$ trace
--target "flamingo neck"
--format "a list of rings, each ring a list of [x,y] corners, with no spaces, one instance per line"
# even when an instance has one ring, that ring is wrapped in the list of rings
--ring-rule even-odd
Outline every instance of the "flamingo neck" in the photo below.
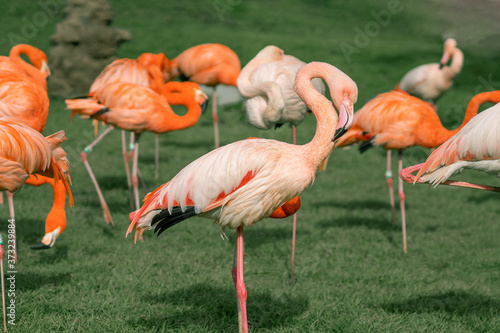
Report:
[[[164,94],[168,101],[167,107],[164,111],[160,113],[162,119],[160,120],[161,128],[164,129],[158,132],[165,132],[165,128],[168,128],[167,132],[168,131],[180,130],[188,128],[195,125],[198,121],[202,113],[202,109],[200,105],[192,98],[186,96],[181,93],[174,93],[170,94]],[[177,115],[172,109],[169,105],[184,105],[187,109],[187,113],[182,116]]]
[[[338,116],[331,102],[324,96],[317,91],[312,85],[311,80],[315,78],[321,78],[325,80],[329,87],[331,93],[333,96],[333,87],[332,83],[339,74],[338,72],[343,73],[336,69],[329,75],[325,75],[325,70],[320,65],[302,73],[305,75],[297,76],[295,86],[298,94],[312,112],[317,120],[317,125],[315,134],[313,138],[310,142],[303,146],[310,162],[313,168],[317,169],[324,160],[331,152],[334,146],[333,140],[335,129],[338,123]]]
[[[39,69],[23,60],[21,57],[21,53],[27,55],[31,62],[32,48],[27,45],[20,44],[13,47],[9,53],[9,57],[11,61],[23,69],[26,73],[28,75],[32,78],[46,90],[47,90],[47,86],[46,77]]]
[[[451,66],[443,68],[445,69],[444,74],[449,78],[453,78],[460,73],[461,69],[463,65],[463,61],[464,57],[462,51],[457,48],[453,50],[452,56],[452,60],[450,65]]]

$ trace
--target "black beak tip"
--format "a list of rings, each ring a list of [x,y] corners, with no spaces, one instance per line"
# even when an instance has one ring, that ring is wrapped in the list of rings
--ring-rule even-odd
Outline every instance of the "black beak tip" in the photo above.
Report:
[[[208,99],[206,99],[201,105],[202,110],[202,114],[206,112],[208,104]]]
[[[332,140],[333,142],[340,138],[342,136],[347,132],[347,129],[344,127],[340,127],[342,128],[337,129],[334,136],[333,140]]]

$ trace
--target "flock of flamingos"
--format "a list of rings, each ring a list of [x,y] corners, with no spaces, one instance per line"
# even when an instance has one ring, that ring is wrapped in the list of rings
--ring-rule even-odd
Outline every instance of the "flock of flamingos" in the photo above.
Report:
[[[238,299],[239,332],[248,332],[246,305],[247,294],[243,279],[243,228],[268,217],[281,218],[294,214],[300,207],[299,195],[312,183],[319,168],[325,168],[328,157],[334,148],[358,144],[361,151],[379,145],[387,150],[387,180],[394,224],[393,177],[391,171],[391,150],[397,150],[399,157],[399,195],[405,253],[406,240],[403,181],[476,187],[497,192],[500,188],[452,181],[447,178],[468,167],[500,176],[500,104],[494,106],[478,114],[479,106],[485,102],[499,103],[500,91],[484,92],[472,98],[465,112],[463,123],[454,130],[444,129],[436,112],[435,101],[452,86],[454,78],[462,70],[463,56],[454,39],[447,39],[441,61],[416,67],[405,75],[393,90],[376,96],[354,114],[354,108],[358,95],[356,83],[346,74],[330,64],[319,62],[305,63],[274,46],[266,46],[242,69],[237,55],[229,48],[220,44],[205,44],[192,47],[170,60],[163,54],[146,53],[135,59],[119,59],[107,66],[95,80],[85,98],[65,100],[68,109],[94,121],[97,130],[98,122],[107,123],[107,129],[85,148],[81,155],[98,193],[106,223],[114,223],[86,156],[100,140],[115,127],[122,130],[122,143],[131,203],[136,209],[129,215],[130,223],[127,234],[135,230],[135,238],[141,238],[144,229],[153,229],[159,234],[177,223],[196,215],[217,221],[223,233],[225,227],[237,230],[234,264],[232,272]],[[6,190],[11,216],[14,220],[13,193],[25,184],[36,186],[49,183],[54,191],[54,204],[46,220],[45,235],[35,249],[50,248],[66,226],[65,204],[67,196],[72,206],[73,200],[69,184],[69,168],[66,154],[60,145],[65,139],[64,130],[43,138],[41,134],[47,121],[49,106],[47,91],[47,78],[50,74],[45,54],[32,46],[21,44],[12,48],[9,56],[0,57],[0,190]],[[169,181],[147,195],[141,207],[138,188],[140,172],[138,167],[139,139],[142,132],[163,133],[195,126],[209,100],[198,84],[214,86],[212,112],[216,148],[190,163]],[[219,84],[236,86],[246,101],[247,120],[260,129],[271,129],[288,123],[292,126],[294,143],[252,138],[219,147],[215,88]],[[404,149],[416,145],[428,148],[437,148],[424,163],[403,169],[401,156]],[[295,129],[310,111],[317,120],[316,134],[308,144],[295,145]],[[170,105],[184,105],[188,110],[184,116],[176,115]],[[131,132],[130,145],[126,143],[125,130]],[[332,101],[325,97],[325,82],[328,87]],[[23,61],[20,54],[25,54],[31,63]]]

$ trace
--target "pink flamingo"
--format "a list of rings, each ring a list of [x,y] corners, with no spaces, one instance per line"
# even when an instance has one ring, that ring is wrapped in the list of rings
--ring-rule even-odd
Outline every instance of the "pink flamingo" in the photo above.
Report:
[[[400,174],[401,178],[406,182],[419,183],[428,183],[435,186],[442,184],[455,186],[468,187],[497,192],[500,192],[500,187],[498,187],[448,180],[452,176],[461,172],[464,168],[473,169],[492,174],[500,178],[500,132],[498,129],[500,125],[500,103],[499,103],[480,113],[473,118],[457,133],[439,147],[427,158],[426,162],[403,169]],[[411,174],[418,170],[416,177]]]
[[[235,253],[233,265],[233,278],[238,299],[239,332],[248,332],[246,305],[247,294],[243,279],[243,228],[252,225],[269,216],[286,201],[300,194],[314,181],[316,172],[320,164],[333,148],[333,141],[345,133],[352,123],[353,105],[357,99],[357,86],[346,74],[329,64],[314,62],[305,66],[298,72],[295,83],[295,88],[298,94],[305,102],[317,119],[317,131],[311,142],[302,146],[264,139],[242,140],[214,150],[192,162],[177,174],[174,178],[145,197],[143,206],[137,211],[130,214],[131,223],[127,234],[137,227],[136,238],[146,229],[154,227],[158,234],[187,218],[197,215],[211,219],[219,223],[223,233],[225,227],[237,230]],[[333,104],[313,87],[311,80],[318,77],[324,79],[330,88]],[[339,109],[339,117],[335,111]]]
[[[171,70],[172,76],[180,75],[182,80],[188,80],[196,83],[213,87],[212,102],[212,113],[214,130],[215,148],[219,148],[219,138],[216,95],[216,86],[220,84],[236,86],[236,81],[241,69],[240,61],[237,55],[233,50],[226,46],[221,44],[214,43],[212,44],[203,44],[191,47],[180,54],[171,61]]]
[[[292,127],[292,140],[296,145],[296,128],[303,120],[308,112],[308,108],[293,89],[296,74],[306,63],[290,55],[285,55],[281,49],[273,45],[269,45],[262,49],[241,71],[237,81],[238,88],[243,97],[247,97],[246,106],[247,117],[250,124],[261,129],[268,129],[279,127],[285,123],[290,123]],[[294,213],[292,239],[291,280],[293,280],[293,275],[296,231],[297,215]],[[311,81],[313,85],[323,96],[326,90],[322,80],[317,78]]]
[[[452,86],[455,76],[460,73],[463,63],[463,53],[456,46],[457,42],[454,38],[449,38],[445,41],[444,48],[444,52],[441,60],[439,64],[435,63],[427,64],[416,67],[405,74],[395,89],[403,90],[426,101],[431,102],[435,104],[436,100]],[[451,62],[450,67],[446,65],[451,57]]]

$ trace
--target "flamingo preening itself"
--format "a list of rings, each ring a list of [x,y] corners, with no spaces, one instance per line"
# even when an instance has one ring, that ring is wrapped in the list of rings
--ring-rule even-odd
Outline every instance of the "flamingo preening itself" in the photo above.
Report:
[[[83,99],[66,100],[67,108],[71,110],[71,114],[77,113],[89,118],[96,119],[112,126],[107,129],[88,146],[84,150],[80,155],[94,184],[100,200],[105,220],[109,224],[114,224],[107,205],[101,192],[86,156],[98,142],[114,127],[133,132],[135,133],[134,155],[131,179],[136,208],[139,208],[138,177],[138,147],[140,134],[145,131],[156,133],[163,133],[171,131],[185,129],[195,125],[200,117],[208,97],[203,93],[199,85],[193,82],[168,82],[163,86],[164,94],[159,94],[147,87],[123,82],[113,82],[96,91],[92,97]],[[178,102],[186,106],[188,110],[182,117],[174,113],[165,96],[170,94],[175,99],[175,94],[184,95]]]
[[[272,45],[264,47],[242,70],[237,81],[238,88],[243,97],[247,98],[245,106],[248,120],[251,125],[261,129],[271,129],[287,123],[292,124],[292,141],[296,145],[296,128],[303,120],[308,112],[308,108],[294,90],[294,82],[298,70],[306,64],[302,61],[290,55],[285,55],[282,49]],[[293,274],[297,215],[294,214],[292,239],[291,281],[293,278]],[[321,79],[317,78],[312,80],[313,87],[324,96],[325,86]]]
[[[37,48],[26,44],[18,44],[11,49],[8,57],[4,56],[0,56],[0,70],[6,70],[24,74],[29,76],[33,79],[47,91],[47,77],[50,76],[50,70],[48,66],[48,62],[47,57],[44,52]],[[21,58],[21,54],[25,54],[32,64],[28,63]]]
[[[214,130],[215,148],[219,148],[219,138],[217,108],[216,91],[216,85],[222,84],[237,87],[236,81],[240,73],[241,67],[239,58],[233,50],[226,46],[221,44],[214,43],[212,44],[203,44],[192,47],[184,51],[175,58],[171,60],[171,69],[172,77],[179,75],[182,81],[186,80],[213,87],[212,102],[212,114]]]
[[[500,91],[480,93],[472,98],[467,107],[462,125],[453,130],[448,130],[442,124],[432,105],[403,91],[392,91],[379,95],[364,105],[354,116],[354,123],[350,130],[340,139],[336,142],[335,147],[340,147],[362,142],[359,151],[363,152],[374,146],[381,146],[387,150],[387,159],[386,180],[388,185],[390,197],[392,222],[395,221],[392,172],[391,163],[391,150],[398,150],[398,175],[402,168],[402,153],[404,149],[414,146],[418,146],[426,148],[433,148],[437,147],[454,135],[472,119],[478,112],[480,105],[485,102],[500,103]],[[406,227],[403,184],[399,178],[399,198],[402,221],[403,243],[404,252],[407,253],[406,238]]]
[[[313,62],[301,68],[296,76],[295,91],[311,110],[317,120],[316,134],[310,142],[304,145],[296,145],[268,139],[258,139],[238,141],[216,149],[193,161],[168,182],[147,195],[141,208],[128,216],[131,222],[127,234],[136,228],[136,238],[146,229],[154,228],[159,235],[168,228],[188,218],[197,215],[214,220],[222,228],[237,229],[235,253],[233,269],[233,278],[238,299],[239,332],[248,332],[246,301],[247,294],[243,279],[243,228],[252,225],[261,220],[268,217],[287,201],[297,196],[313,183],[317,169],[331,151],[335,140],[345,133],[352,123],[353,105],[357,100],[358,91],[355,82],[337,68],[325,63]],[[333,103],[315,89],[310,80],[315,78],[323,78],[329,87]]]
[[[470,120],[464,127],[448,140],[439,147],[427,158],[426,162],[410,167],[403,169],[400,174],[402,179],[406,182],[410,183],[428,183],[435,186],[442,184],[455,186],[468,187],[497,192],[500,192],[500,188],[498,187],[448,180],[452,176],[460,173],[464,169],[472,169],[488,173],[500,177],[500,104],[497,104],[480,113]],[[411,175],[414,171],[418,171],[416,176]]]
[[[463,53],[456,45],[456,40],[452,38],[448,38],[445,42],[443,55],[439,63],[432,63],[419,66],[406,73],[395,88],[409,93],[424,100],[435,104],[438,98],[452,86],[454,78],[459,74],[463,65]],[[451,62],[449,66],[447,64],[451,58]]]

